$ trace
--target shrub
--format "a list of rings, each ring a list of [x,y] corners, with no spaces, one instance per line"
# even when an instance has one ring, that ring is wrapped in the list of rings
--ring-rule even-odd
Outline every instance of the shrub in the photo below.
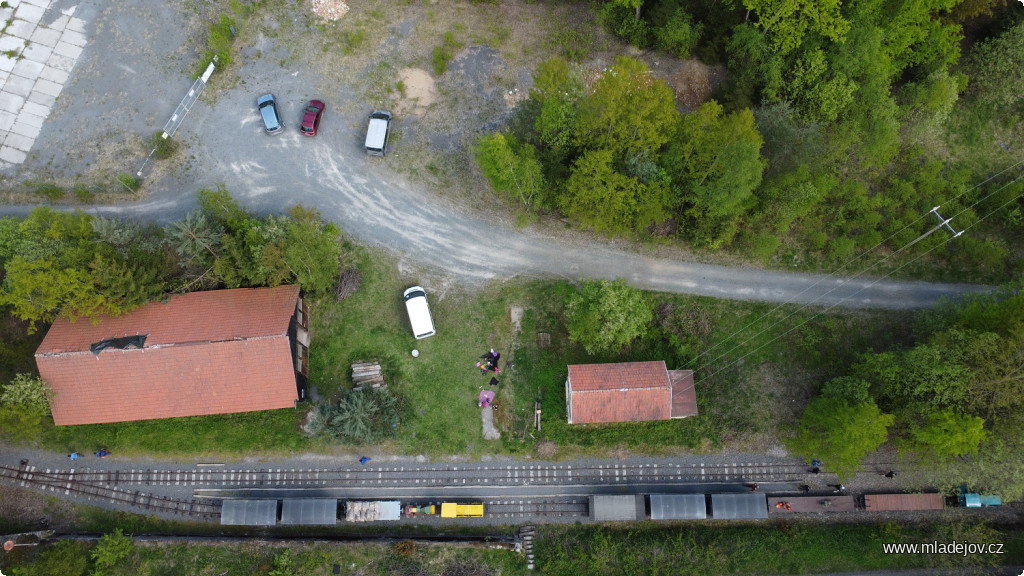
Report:
[[[617,352],[624,346],[645,334],[650,326],[653,311],[643,292],[626,284],[625,280],[620,278],[614,281],[600,280],[585,281],[581,289],[567,296],[565,305],[568,331],[571,340],[582,345],[588,354]]]
[[[37,414],[47,414],[49,410],[49,397],[51,393],[49,388],[41,378],[19,372],[0,392],[0,406],[17,409],[21,411]]]
[[[64,189],[54,184],[42,184],[35,189],[35,193],[49,200],[53,201],[58,200],[64,197],[65,193]]]
[[[76,197],[80,202],[85,203],[91,203],[94,201],[95,197],[94,193],[89,189],[83,186],[77,186],[74,191]]]
[[[163,160],[171,158],[180,148],[180,144],[176,141],[170,138],[163,138],[163,132],[155,132],[149,139],[149,147],[154,151],[154,155],[157,160]]]
[[[647,22],[636,17],[635,10],[630,7],[612,2],[605,5],[598,16],[603,25],[617,36],[627,41],[635,47],[643,49],[650,47],[651,29]]]
[[[463,47],[462,43],[456,40],[453,32],[447,32],[444,35],[442,44],[433,48],[433,63],[435,72],[439,76],[444,74],[447,70],[448,64],[454,57],[455,52]]]
[[[231,47],[233,38],[232,29],[235,23],[233,19],[223,14],[216,23],[210,25],[207,48],[202,51],[199,70],[196,75],[198,79],[213,60],[217,57],[217,66],[221,68],[229,66],[233,61]]]
[[[314,414],[311,429],[317,432],[323,432],[334,438],[345,442],[357,444],[370,444],[379,442],[393,435],[404,408],[403,399],[384,388],[370,389],[352,390],[342,395],[335,406],[328,403],[318,405],[316,414]]]
[[[91,555],[95,563],[94,576],[104,576],[115,573],[112,569],[119,567],[131,556],[134,548],[131,536],[125,535],[120,528],[116,528],[113,533],[102,536],[92,551]]]
[[[128,190],[133,193],[137,191],[139,186],[139,180],[134,176],[128,173],[120,173],[117,178],[119,183]]]
[[[658,47],[682,59],[689,58],[693,50],[696,46],[703,32],[702,24],[694,24],[690,15],[684,10],[680,8],[675,11],[670,19],[661,27],[655,29],[654,34]]]

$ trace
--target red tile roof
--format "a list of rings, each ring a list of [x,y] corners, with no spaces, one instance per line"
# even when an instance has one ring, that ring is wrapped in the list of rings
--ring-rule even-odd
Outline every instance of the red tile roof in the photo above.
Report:
[[[664,361],[574,365],[568,367],[568,392],[570,405],[568,409],[571,423],[595,423],[661,420],[671,418],[672,392],[668,373]]]
[[[282,286],[274,288],[239,289],[198,292],[172,297],[165,303],[151,303],[120,318],[105,318],[95,325],[84,320],[72,323],[62,319],[55,321],[35,354],[41,377],[55,390],[51,406],[56,425],[110,422],[251,411],[291,407],[298,396],[288,328],[298,300],[299,286]],[[89,346],[104,339],[146,334],[144,348],[108,348],[93,355]]]
[[[694,374],[692,370],[674,370],[668,372],[672,389],[671,418],[680,418],[693,416],[698,414],[694,383]]]

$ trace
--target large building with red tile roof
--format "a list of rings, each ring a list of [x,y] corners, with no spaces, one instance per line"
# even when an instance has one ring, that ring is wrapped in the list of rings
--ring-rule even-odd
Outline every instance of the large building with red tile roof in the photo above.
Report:
[[[565,384],[568,422],[572,424],[623,422],[663,420],[697,415],[693,373],[689,370],[668,370],[664,361],[572,365],[568,365],[568,377]]]
[[[120,317],[102,317],[98,322],[55,320],[35,354],[41,378],[52,388],[51,410],[56,425],[75,425],[244,412],[292,407],[305,396],[305,378],[308,373],[308,310],[299,295],[298,285],[269,288],[248,288],[195,292],[171,297],[164,302],[153,302]]]

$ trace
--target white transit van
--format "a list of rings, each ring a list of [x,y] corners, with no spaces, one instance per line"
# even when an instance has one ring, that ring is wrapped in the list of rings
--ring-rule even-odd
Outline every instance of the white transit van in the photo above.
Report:
[[[434,325],[427,301],[426,294],[423,288],[419,286],[414,286],[407,289],[404,293],[404,299],[414,335],[416,339],[422,339],[435,335],[436,333]]]
[[[368,155],[377,156],[385,156],[387,148],[387,144],[392,116],[389,112],[377,110],[370,115],[365,144],[366,151]]]

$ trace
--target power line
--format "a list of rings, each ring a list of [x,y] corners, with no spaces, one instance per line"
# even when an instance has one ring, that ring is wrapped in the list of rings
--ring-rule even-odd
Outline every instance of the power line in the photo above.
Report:
[[[834,308],[849,298],[876,284],[885,278],[912,264],[938,248],[947,244],[982,221],[1024,196],[1024,192],[1012,198],[962,230],[957,232],[949,225],[950,221],[1008,187],[1024,178],[1024,173],[985,196],[968,207],[963,209],[952,217],[948,219],[944,219],[936,212],[941,205],[934,208],[928,213],[935,213],[939,220],[939,224],[891,254],[886,256],[850,278],[855,278],[876,267],[886,260],[903,252],[944,226],[952,232],[953,236],[938,244],[867,285],[860,288],[848,296],[818,312],[781,334],[723,366],[704,378],[711,378],[768,345],[806,324],[812,320]],[[767,331],[810,305],[804,304],[786,316],[774,322],[746,340],[734,346],[711,361],[705,363],[695,370],[695,372],[704,370],[708,366]],[[733,337],[751,326],[782,306],[779,305],[739,330],[728,336],[723,341]],[[843,267],[855,261],[876,248],[883,243],[880,243],[874,247],[849,261]],[[1023,160],[1011,167],[999,172],[997,176],[1014,167],[1024,164]],[[974,189],[995,177],[993,176],[970,189]],[[826,296],[836,289],[833,288],[817,299]],[[923,216],[911,224],[915,224],[925,216]],[[955,198],[959,199],[966,191]],[[828,276],[834,276],[835,272]],[[813,285],[820,283],[823,279]]]

